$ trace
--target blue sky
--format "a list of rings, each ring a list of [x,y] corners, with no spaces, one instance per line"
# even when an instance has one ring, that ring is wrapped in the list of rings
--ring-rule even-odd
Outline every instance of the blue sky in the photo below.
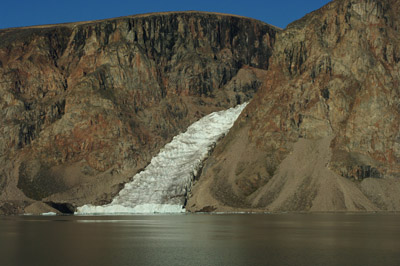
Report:
[[[59,23],[72,22],[110,18],[115,17],[152,12],[169,11],[178,11],[193,10],[219,12],[240,15],[255,18],[279,27],[285,28],[287,24],[324,5],[331,1],[327,0],[308,0],[304,1],[294,0],[251,0],[235,1],[217,0],[199,0],[195,1],[189,0],[118,0],[38,0],[34,1],[30,0],[1,0],[0,21],[0,28],[4,28]]]

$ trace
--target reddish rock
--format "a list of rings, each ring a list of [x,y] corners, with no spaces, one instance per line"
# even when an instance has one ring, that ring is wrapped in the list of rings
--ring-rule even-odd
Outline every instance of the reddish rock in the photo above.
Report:
[[[206,164],[199,182],[194,189],[192,198],[188,203],[188,209],[195,211],[207,206],[215,206],[216,210],[247,209],[259,211],[291,211],[400,210],[400,202],[400,92],[399,88],[400,72],[400,18],[399,14],[400,2],[392,0],[337,0],[291,24],[283,31],[278,33],[266,81],[229,133]],[[381,191],[392,191],[383,195]]]
[[[213,111],[227,108],[250,99],[262,82],[278,29],[256,20],[229,15],[195,12],[172,12],[126,17],[101,21],[0,30],[0,133],[0,201],[22,200],[27,201],[39,200],[73,204],[106,203],[138,170],[142,169],[159,150],[176,135],[197,119]],[[22,208],[12,208],[18,212]]]

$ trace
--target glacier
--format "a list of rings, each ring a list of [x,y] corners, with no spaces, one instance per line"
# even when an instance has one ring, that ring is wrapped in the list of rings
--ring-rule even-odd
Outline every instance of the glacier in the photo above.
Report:
[[[100,215],[111,214],[137,214],[160,213],[178,213],[185,212],[184,205],[187,194],[190,190],[194,179],[202,168],[202,164],[219,139],[227,133],[248,103],[245,103],[230,109],[212,113],[202,118],[188,127],[186,131],[174,137],[173,140],[162,148],[157,156],[153,157],[149,165],[141,172],[136,174],[133,178],[131,182],[126,183],[124,187],[110,204],[100,206],[86,205],[77,208],[76,215],[96,214]]]

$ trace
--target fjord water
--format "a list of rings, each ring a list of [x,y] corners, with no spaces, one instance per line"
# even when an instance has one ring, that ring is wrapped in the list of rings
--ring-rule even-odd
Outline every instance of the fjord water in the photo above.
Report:
[[[400,265],[400,216],[388,214],[296,214],[262,215],[194,215],[183,214],[179,215],[147,215],[103,217],[97,216],[66,216],[42,217],[34,216],[0,217],[0,266],[19,265],[91,265],[95,266],[124,265],[305,265]]]

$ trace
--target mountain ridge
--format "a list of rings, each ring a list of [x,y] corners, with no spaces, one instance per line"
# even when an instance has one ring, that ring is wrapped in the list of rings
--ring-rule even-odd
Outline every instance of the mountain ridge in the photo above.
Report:
[[[265,83],[242,114],[230,132],[207,162],[203,174],[193,192],[193,198],[188,202],[189,210],[196,211],[206,208],[222,211],[229,209],[253,209],[260,211],[394,211],[400,210],[399,187],[400,144],[399,131],[399,62],[398,58],[399,42],[398,31],[399,27],[398,2],[389,0],[364,1],[337,0],[291,24],[283,31],[278,34]],[[319,165],[314,153],[324,154],[325,165]],[[238,160],[236,154],[241,154],[244,160]],[[308,162],[315,162],[315,168],[311,167]]]
[[[68,22],[52,24],[48,24],[27,26],[16,27],[4,28],[0,29],[0,33],[2,31],[21,29],[47,28],[53,27],[70,26],[72,27],[80,25],[84,25],[94,23],[98,23],[110,21],[127,19],[148,17],[155,16],[166,16],[184,14],[206,15],[219,16],[232,17],[251,20],[263,23],[269,26],[278,30],[282,30],[282,28],[254,18],[238,15],[226,13],[216,12],[203,11],[193,10],[188,10],[186,11],[173,11],[157,12],[153,12],[137,14],[116,17],[112,18],[100,19],[84,21],[72,22]]]
[[[10,83],[0,83],[0,133],[0,178],[0,213],[38,212],[60,206],[69,210],[84,204],[106,204],[136,172],[141,171],[155,154],[174,136],[205,115],[252,99],[225,138],[218,143],[198,177],[186,205],[188,211],[312,212],[327,211],[400,211],[400,67],[399,2],[392,0],[334,0],[323,7],[290,24],[283,30],[259,21],[235,16],[191,12],[172,12],[165,15],[148,15],[80,24],[73,27],[55,27],[0,31],[0,74]]]
[[[153,156],[176,135],[198,119],[211,112],[228,108],[251,98],[265,75],[275,36],[276,29],[258,21],[229,16],[182,12],[159,16],[154,15],[103,21],[69,27],[64,26],[0,31],[0,73],[6,82],[0,83],[1,98],[0,131],[0,163],[3,167],[0,173],[0,208],[6,213],[16,213],[37,208],[38,204],[44,208],[65,204],[78,206],[91,203],[100,204],[108,202],[134,174],[144,168]],[[15,208],[8,205],[13,200]]]

